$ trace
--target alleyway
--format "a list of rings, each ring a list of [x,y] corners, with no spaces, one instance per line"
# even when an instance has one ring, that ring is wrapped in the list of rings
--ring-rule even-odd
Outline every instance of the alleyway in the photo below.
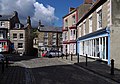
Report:
[[[12,61],[9,67],[4,69],[6,70],[2,74],[0,71],[0,84],[112,84],[112,83],[106,80],[100,78],[95,75],[91,74],[90,73],[85,71],[81,69],[76,68],[69,64],[67,64],[64,62],[59,61],[58,58],[29,58],[25,59],[17,60]]]

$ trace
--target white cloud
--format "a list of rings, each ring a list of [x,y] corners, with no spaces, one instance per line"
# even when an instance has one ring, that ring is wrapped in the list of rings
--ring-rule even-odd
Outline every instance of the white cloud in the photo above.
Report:
[[[31,16],[32,22],[34,24],[39,24],[35,22],[38,22],[40,19],[44,24],[48,25],[51,25],[53,23],[57,20],[59,19],[54,15],[55,11],[55,8],[54,8],[49,5],[46,7],[41,3],[37,2],[35,1],[37,0],[0,0],[0,14],[10,14],[14,11],[17,11],[19,15],[21,21],[25,23],[26,21],[27,16]]]

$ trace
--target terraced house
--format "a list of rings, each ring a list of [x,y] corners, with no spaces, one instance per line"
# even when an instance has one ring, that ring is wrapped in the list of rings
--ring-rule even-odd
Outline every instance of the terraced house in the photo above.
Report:
[[[11,45],[12,45],[15,52],[20,54],[21,55],[25,54],[30,55],[34,54],[33,53],[33,46],[29,46],[34,44],[33,43],[33,41],[32,43],[33,39],[31,33],[31,29],[32,29],[30,17],[29,15],[27,18],[27,23],[24,27],[22,24],[18,23],[17,23],[15,27],[10,30],[10,37]]]
[[[72,54],[70,53],[75,54],[76,54],[76,23],[77,23],[79,18],[81,18],[82,14],[84,14],[85,11],[88,10],[88,9],[92,4],[93,3],[92,0],[85,0],[83,4],[76,8],[71,8],[69,9],[69,13],[63,17],[63,30],[62,28],[63,34],[62,33],[63,37],[63,53],[66,54]]]
[[[94,58],[105,61],[106,62],[109,64],[110,64],[110,60],[113,59],[115,60],[115,67],[120,68],[119,66],[120,64],[120,55],[119,57],[120,51],[120,46],[119,48],[120,38],[118,37],[120,34],[120,0],[96,0],[96,1],[90,8],[79,20],[77,24],[77,53],[78,53],[83,56],[85,56],[87,54],[89,57]]]
[[[61,51],[62,43],[62,28],[61,27],[57,27],[43,26],[41,28],[41,22],[39,22],[38,30],[36,31],[37,35],[36,39],[35,37],[34,40],[34,46],[33,44],[34,48],[37,48],[38,50],[38,56],[41,56],[42,54],[43,53],[50,50],[57,50]]]
[[[15,24],[20,23],[18,16],[18,14],[15,10],[14,13],[9,15],[3,14],[5,15],[0,15],[0,52],[10,52],[11,48],[10,50],[10,43],[11,45],[10,38],[10,29],[14,28],[15,26]]]

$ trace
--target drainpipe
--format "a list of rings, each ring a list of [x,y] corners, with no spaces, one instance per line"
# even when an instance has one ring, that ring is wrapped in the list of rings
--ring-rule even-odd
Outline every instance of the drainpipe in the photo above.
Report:
[[[78,30],[77,29],[77,24],[76,27],[76,56],[77,54],[77,34]]]

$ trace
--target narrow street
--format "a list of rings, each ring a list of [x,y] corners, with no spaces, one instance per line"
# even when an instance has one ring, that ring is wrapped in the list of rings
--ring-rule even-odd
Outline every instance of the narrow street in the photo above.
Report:
[[[6,68],[4,74],[0,73],[0,84],[112,84],[112,83],[106,80],[102,79],[99,77],[95,75],[85,71],[79,68],[73,67],[73,65],[67,64],[64,62],[59,61],[58,58],[31,58],[33,59],[28,59],[13,61],[10,66],[9,66],[7,70]]]

